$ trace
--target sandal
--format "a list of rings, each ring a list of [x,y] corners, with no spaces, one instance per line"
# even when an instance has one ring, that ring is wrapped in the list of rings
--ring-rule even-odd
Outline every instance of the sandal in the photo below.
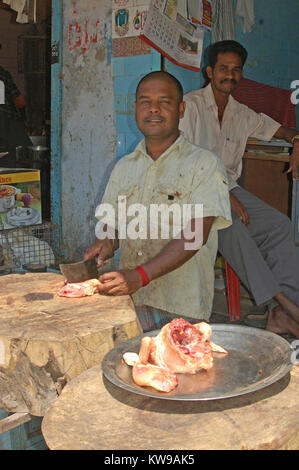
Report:
[[[269,312],[265,312],[264,314],[250,313],[249,313],[243,317],[242,321],[243,321],[245,325],[257,328],[260,328],[265,329],[268,321]]]

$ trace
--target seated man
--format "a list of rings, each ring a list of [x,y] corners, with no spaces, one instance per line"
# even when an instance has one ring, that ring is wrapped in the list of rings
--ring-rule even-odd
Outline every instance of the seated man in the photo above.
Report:
[[[236,88],[243,75],[243,67],[247,57],[247,51],[236,41],[219,41],[208,48],[208,63],[206,69],[209,85],[200,90],[192,91],[185,96],[186,108],[184,117],[180,122],[180,128],[190,142],[215,152],[221,159],[227,169],[233,224],[228,228],[219,232],[219,251],[232,267],[242,282],[252,294],[257,305],[267,305],[269,313],[267,317],[266,329],[279,334],[289,334],[299,337],[299,274],[298,253],[292,239],[290,220],[284,215],[266,204],[239,186],[237,182],[242,170],[242,159],[249,136],[268,141],[273,137],[287,140],[294,145],[289,171],[295,180],[299,163],[299,131],[283,127],[277,122],[263,114],[258,114],[244,105],[237,102],[231,95]]]
[[[101,292],[112,295],[132,294],[138,316],[144,331],[160,328],[177,315],[196,321],[201,319],[209,320],[212,307],[214,284],[214,264],[217,251],[217,230],[230,226],[231,220],[227,181],[224,167],[214,154],[187,142],[178,129],[178,124],[184,113],[183,91],[180,83],[170,74],[163,72],[153,72],[141,79],[136,92],[135,115],[137,124],[144,136],[134,152],[122,158],[116,165],[111,175],[101,204],[97,207],[96,216],[99,220],[96,231],[97,241],[86,251],[85,259],[96,256],[100,265],[113,255],[115,249],[120,246],[120,270],[103,274],[99,278],[102,283]],[[111,208],[116,217],[109,220],[102,218]],[[182,224],[177,222],[176,213],[187,213]],[[136,222],[136,211],[147,216],[145,222],[141,224],[141,215]],[[159,217],[153,216],[156,209],[166,211]],[[164,213],[168,214],[168,222],[162,221]],[[168,227],[169,232],[162,236],[162,231]],[[121,210],[126,203],[125,213]],[[198,210],[200,205],[202,213]]]

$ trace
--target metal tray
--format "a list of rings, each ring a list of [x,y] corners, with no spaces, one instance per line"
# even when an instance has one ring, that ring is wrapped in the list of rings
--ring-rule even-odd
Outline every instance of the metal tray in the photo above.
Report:
[[[111,350],[103,359],[102,368],[104,376],[115,385],[130,392],[150,397],[169,400],[196,401],[203,401],[229,398],[249,393],[267,387],[280,379],[288,373],[293,366],[290,359],[292,350],[289,343],[281,337],[265,330],[245,326],[221,324],[213,324],[212,329],[212,335],[211,340],[225,348],[229,352],[228,356],[214,353],[214,367],[208,371],[201,370],[194,375],[188,374],[177,374],[178,380],[178,386],[170,393],[159,392],[151,387],[142,387],[135,384],[132,378],[132,368],[124,363],[121,356],[126,352],[139,352],[140,343],[142,336],[155,336],[159,333],[159,329],[131,339]]]

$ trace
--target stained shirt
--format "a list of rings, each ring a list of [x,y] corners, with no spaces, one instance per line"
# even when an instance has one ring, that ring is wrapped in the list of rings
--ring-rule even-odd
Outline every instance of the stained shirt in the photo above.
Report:
[[[109,204],[114,208],[115,214],[114,227],[118,231],[120,246],[120,269],[133,269],[151,259],[160,252],[183,227],[179,227],[178,219],[169,220],[169,236],[161,235],[160,231],[164,226],[161,218],[156,219],[150,216],[152,208],[164,204],[166,208],[173,204],[182,211],[186,204],[191,208],[189,220],[196,216],[196,204],[203,204],[203,217],[213,216],[215,219],[208,240],[191,259],[177,269],[155,280],[132,295],[135,306],[146,305],[164,310],[171,313],[209,320],[211,312],[214,288],[214,264],[217,251],[217,230],[228,227],[231,223],[231,217],[227,179],[224,167],[219,159],[212,153],[187,142],[182,134],[155,162],[147,153],[144,139],[137,147],[134,152],[122,158],[113,169],[102,200],[102,204]],[[131,206],[138,203],[147,211],[147,221],[142,230],[137,229],[138,235],[134,240],[132,235],[125,237],[123,230],[135,224],[133,211],[141,206]],[[121,224],[120,207],[119,202],[126,205],[128,214],[133,209],[131,217],[127,217],[126,224]],[[102,208],[105,206],[99,205],[96,210],[96,217],[103,223],[113,226],[113,220],[103,220]],[[155,230],[158,225],[158,236],[152,236],[151,227]]]
[[[184,133],[185,137],[191,142],[215,153],[222,161],[226,168],[229,181],[229,188],[230,190],[237,186],[237,181],[242,172],[242,158],[244,154],[248,137],[252,137],[262,140],[270,140],[281,125],[268,116],[262,113],[257,113],[246,106],[238,102],[230,95],[223,117],[221,125],[218,116],[218,110],[210,83],[208,86],[202,89],[189,92],[183,97],[186,104],[186,109],[184,118],[180,120],[180,128]]]

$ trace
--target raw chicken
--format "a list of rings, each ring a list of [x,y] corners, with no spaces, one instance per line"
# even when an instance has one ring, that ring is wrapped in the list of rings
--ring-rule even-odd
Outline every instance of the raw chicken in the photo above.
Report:
[[[91,279],[86,281],[78,283],[67,283],[57,292],[59,296],[68,297],[76,297],[76,298],[88,296],[92,296],[99,291],[100,281],[97,279]]]
[[[177,386],[178,381],[175,373],[181,373],[194,374],[201,369],[207,370],[213,367],[213,360],[212,351],[227,354],[227,351],[210,341],[211,331],[211,326],[204,322],[193,325],[181,318],[173,320],[162,328],[156,337],[142,337],[139,354],[126,352],[123,356],[124,361],[129,365],[133,367],[132,373],[134,382],[139,385],[144,386],[151,386],[159,391],[170,392]]]

